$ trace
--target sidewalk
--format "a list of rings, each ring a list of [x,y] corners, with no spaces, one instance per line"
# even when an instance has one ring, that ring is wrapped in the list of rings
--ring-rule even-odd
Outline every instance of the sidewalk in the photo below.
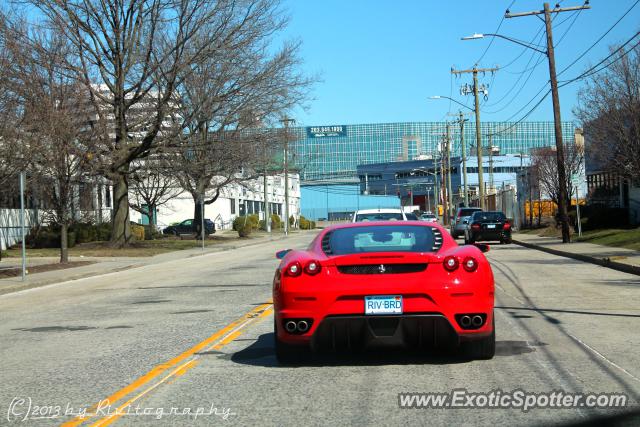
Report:
[[[629,249],[604,246],[590,243],[578,242],[574,242],[564,245],[560,239],[553,237],[543,237],[529,234],[515,233],[513,236],[513,243],[561,256],[567,257],[599,265],[628,273],[640,275],[640,252]]]
[[[247,246],[285,239],[285,235],[279,234],[272,236],[263,236],[255,238],[243,239],[208,247],[203,250],[199,248],[181,250],[164,253],[150,257],[71,257],[69,261],[90,261],[95,263],[76,267],[44,272],[28,275],[24,283],[20,277],[0,278],[0,295],[62,282],[111,273],[128,269],[175,260],[184,259],[222,251],[232,250]],[[33,257],[28,259],[28,266],[39,265],[58,262],[58,258]],[[20,267],[21,263],[20,258],[3,258],[0,268]],[[299,233],[306,233],[306,230]]]

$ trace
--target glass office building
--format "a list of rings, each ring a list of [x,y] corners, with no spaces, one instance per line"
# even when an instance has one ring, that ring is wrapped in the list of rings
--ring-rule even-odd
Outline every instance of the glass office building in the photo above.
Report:
[[[358,178],[356,170],[358,165],[433,158],[437,157],[447,128],[447,122],[409,122],[405,123],[389,123],[298,127],[292,128],[291,149],[292,162],[299,168],[303,185],[309,185],[329,183],[358,183]],[[516,124],[508,122],[481,122],[482,143],[486,150],[492,145],[495,154],[527,154],[531,148],[555,145],[554,122],[524,122]],[[475,123],[469,120],[464,127],[464,138],[467,156],[475,156]],[[460,125],[454,122],[449,124],[449,133],[451,140],[451,156],[461,156]],[[563,139],[567,144],[574,141],[575,126],[569,122],[562,122]]]

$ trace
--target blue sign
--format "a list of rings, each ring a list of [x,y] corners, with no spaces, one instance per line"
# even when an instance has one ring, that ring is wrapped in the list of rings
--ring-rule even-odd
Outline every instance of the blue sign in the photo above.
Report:
[[[334,125],[332,126],[315,126],[306,128],[308,138],[331,137],[347,137],[346,125]]]

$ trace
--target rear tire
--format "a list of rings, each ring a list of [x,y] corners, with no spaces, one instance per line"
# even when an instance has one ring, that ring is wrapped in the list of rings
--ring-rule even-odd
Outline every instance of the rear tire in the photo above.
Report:
[[[275,351],[276,359],[280,365],[296,365],[305,361],[309,354],[309,351],[307,347],[287,344],[278,339],[276,322],[274,317],[274,331]]]
[[[465,356],[475,360],[491,360],[495,355],[495,318],[492,323],[493,329],[491,335],[482,339],[463,343],[465,344],[463,349]]]

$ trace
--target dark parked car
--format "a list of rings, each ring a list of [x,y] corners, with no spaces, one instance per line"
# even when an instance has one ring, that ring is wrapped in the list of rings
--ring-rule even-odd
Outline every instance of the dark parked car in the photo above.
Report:
[[[169,226],[163,230],[163,234],[169,235],[173,235],[188,234],[194,233],[193,219],[187,219],[178,224]],[[205,219],[205,230],[208,235],[215,233],[215,226],[214,222],[209,219]]]
[[[465,230],[465,244],[472,244],[478,241],[498,241],[502,244],[507,243],[511,243],[511,225],[509,221],[503,213],[499,211],[490,211],[488,212],[476,212],[472,214]]]
[[[470,217],[474,212],[478,212],[483,210],[481,208],[471,207],[460,207],[457,211],[455,217],[451,220],[450,233],[454,239],[464,235],[466,227]]]

